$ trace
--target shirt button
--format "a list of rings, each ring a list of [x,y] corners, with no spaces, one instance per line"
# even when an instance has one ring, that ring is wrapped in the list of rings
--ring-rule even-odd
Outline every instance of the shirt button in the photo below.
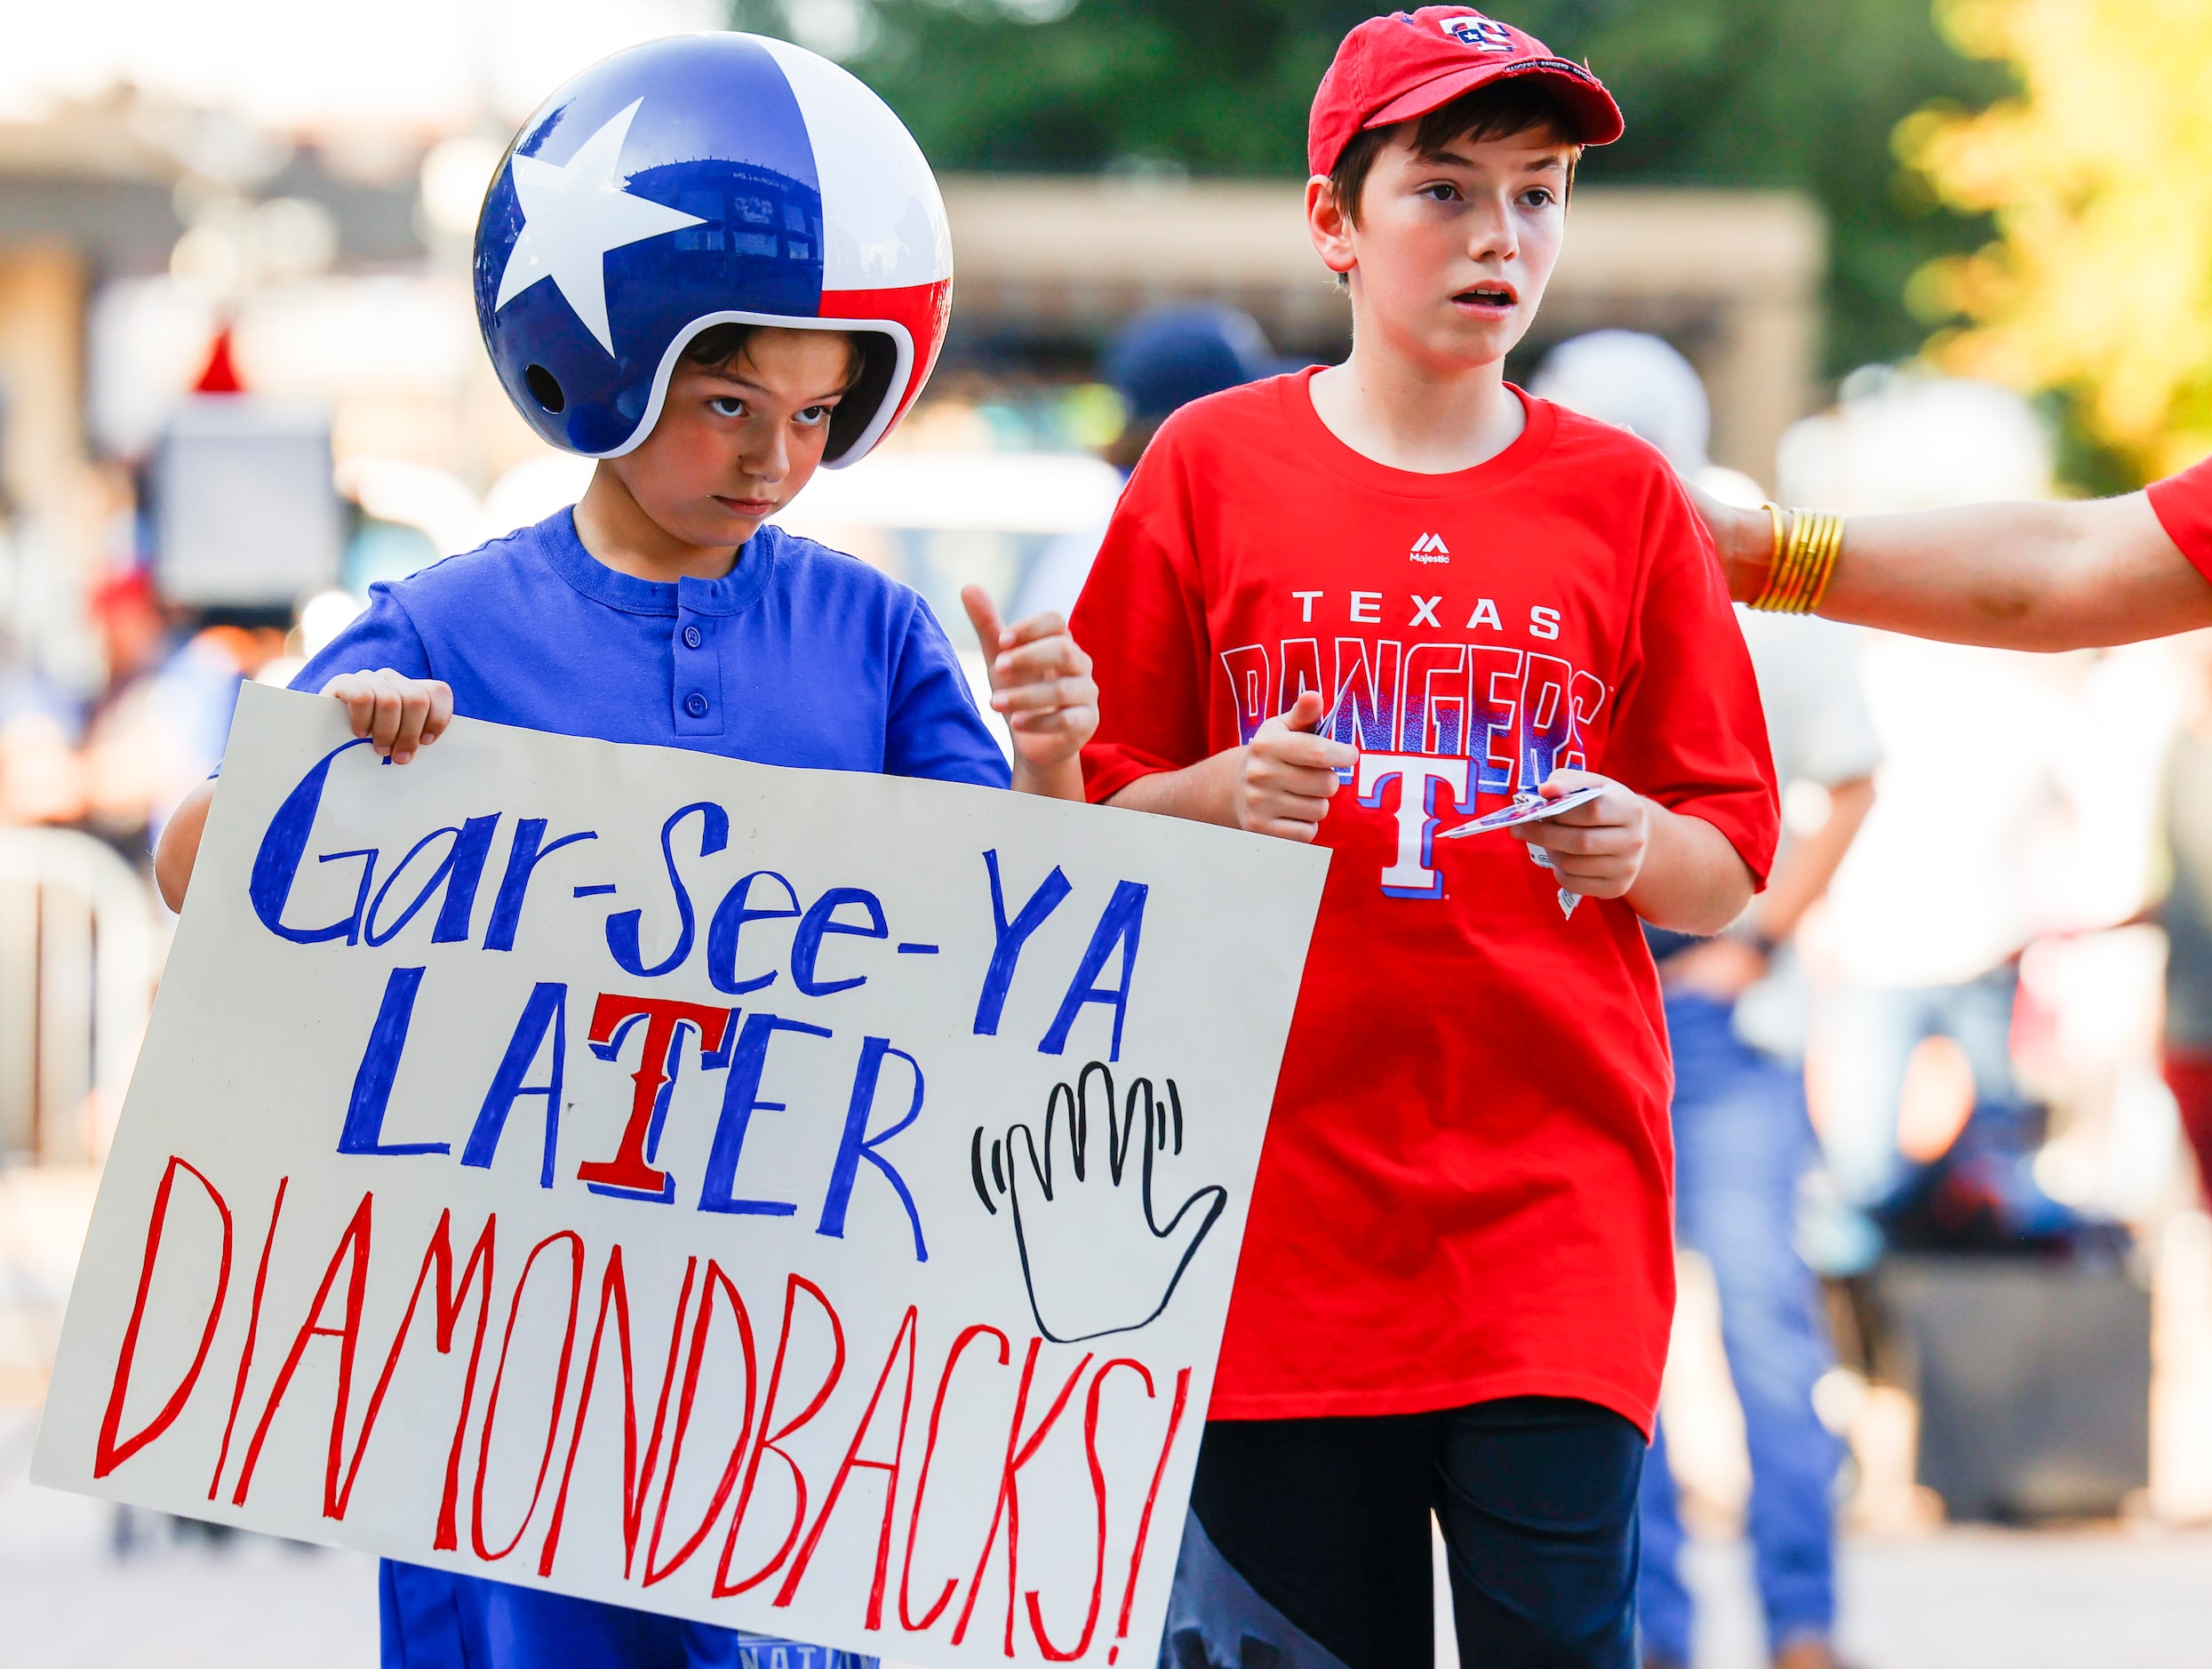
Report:
[[[699,650],[703,644],[703,635],[698,627],[692,625],[684,627],[682,635],[685,646],[693,650]]]
[[[709,709],[708,699],[702,693],[695,691],[686,696],[684,702],[685,711],[693,718],[705,718]]]

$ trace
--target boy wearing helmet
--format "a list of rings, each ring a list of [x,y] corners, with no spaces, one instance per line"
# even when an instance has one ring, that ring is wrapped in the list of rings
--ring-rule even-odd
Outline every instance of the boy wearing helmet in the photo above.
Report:
[[[964,599],[988,651],[994,706],[1013,731],[1012,771],[976,709],[946,635],[920,596],[868,567],[768,523],[824,463],[834,468],[865,455],[913,400],[942,341],[951,272],[941,205],[922,156],[890,111],[846,72],[785,43],[721,34],[659,41],[607,59],[553,95],[519,134],[488,196],[476,237],[476,298],[486,343],[517,407],[547,441],[600,459],[589,489],[573,509],[371,592],[371,608],[300,672],[292,687],[335,695],[382,755],[403,764],[458,715],[602,739],[690,747],[757,763],[937,778],[1081,799],[1080,747],[1096,723],[1089,664],[1054,615],[1004,628],[979,588]],[[736,1669],[756,1661],[848,1669],[858,1657],[388,1561],[381,1575],[383,1662],[393,1669]],[[203,788],[169,824],[156,864],[165,898],[180,906],[212,793]]]
[[[1201,399],[1167,420],[1130,482],[1074,616],[1097,653],[1103,723],[1083,757],[1092,798],[1328,845],[1335,851],[1264,1149],[1169,1616],[1170,1662],[1399,1669],[1432,1661],[1431,1513],[1447,1543],[1461,1660],[1489,1668],[1633,1665],[1638,1489],[1673,1304],[1666,1037],[1642,922],[1712,934],[1738,914],[1771,861],[1778,815],[1757,691],[1709,542],[1671,467],[1649,445],[1506,386],[1501,365],[1530,323],[1558,252],[1579,148],[1618,136],[1620,114],[1594,76],[1513,28],[1465,8],[1435,6],[1363,22],[1343,43],[1312,109],[1307,208],[1314,244],[1350,291],[1355,343],[1347,363]],[[1446,840],[1481,812],[1561,799],[1587,792],[1553,818]]]

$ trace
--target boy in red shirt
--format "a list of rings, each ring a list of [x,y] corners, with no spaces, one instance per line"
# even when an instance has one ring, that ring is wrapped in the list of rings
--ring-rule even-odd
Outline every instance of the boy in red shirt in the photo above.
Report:
[[[1315,98],[1309,135],[1308,223],[1317,251],[1349,286],[1355,347],[1345,364],[1255,384],[1191,404],[1164,425],[1125,493],[1073,623],[1095,652],[1102,723],[1083,759],[1091,799],[1325,843],[1335,852],[1264,1153],[1192,1501],[1163,1662],[1290,1665],[1401,1669],[1431,1662],[1430,1513],[1447,1539],[1462,1658],[1485,1666],[1632,1665],[1637,1489],[1672,1319],[1668,1064],[1658,989],[1641,924],[1710,934],[1731,921],[1762,879],[1777,835],[1776,794],[1756,688],[1708,538],[1663,458],[1633,436],[1522,395],[1501,379],[1553,267],[1579,147],[1618,137],[1621,116],[1597,78],[1511,27],[1457,6],[1370,20],[1348,35]],[[1453,827],[1524,797],[1587,787],[1598,795],[1552,819],[1444,842]]]

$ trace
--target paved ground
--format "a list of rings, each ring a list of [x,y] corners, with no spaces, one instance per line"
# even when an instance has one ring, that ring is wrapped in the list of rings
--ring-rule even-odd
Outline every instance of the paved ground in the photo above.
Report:
[[[34,1489],[25,1481],[32,1421],[19,1410],[0,1410],[0,1661],[67,1669],[372,1669],[376,1661],[374,1562],[360,1556],[238,1537],[220,1546],[154,1525],[127,1558],[114,1553],[115,1513],[105,1505]],[[2200,1669],[2212,1662],[2212,1533],[2174,1534],[2111,1528],[2031,1534],[1960,1529],[1914,1539],[1853,1542],[1845,1554],[1846,1644],[1865,1669]],[[1759,1669],[1761,1661],[1745,1551],[1735,1545],[1695,1545],[1689,1575],[1707,1606],[1697,1669]]]

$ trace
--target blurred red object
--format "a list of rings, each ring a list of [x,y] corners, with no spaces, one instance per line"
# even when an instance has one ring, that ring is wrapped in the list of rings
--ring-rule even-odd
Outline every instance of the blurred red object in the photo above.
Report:
[[[220,328],[212,344],[208,359],[194,386],[194,393],[201,395],[232,395],[244,392],[244,387],[235,364],[231,328],[226,324]]]

